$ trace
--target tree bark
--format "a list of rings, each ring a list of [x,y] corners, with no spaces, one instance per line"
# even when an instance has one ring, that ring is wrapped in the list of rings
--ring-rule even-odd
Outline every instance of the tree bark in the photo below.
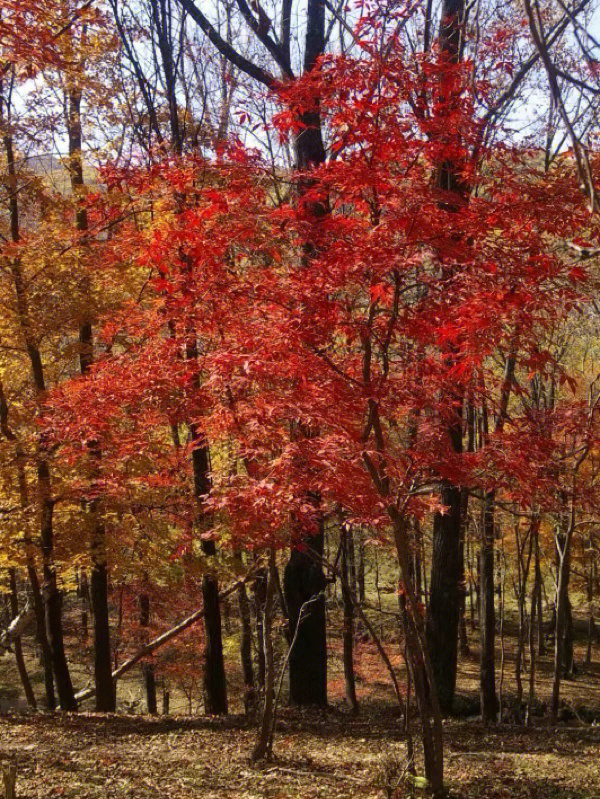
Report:
[[[56,706],[56,701],[54,689],[54,682],[52,662],[52,655],[48,640],[46,629],[44,607],[44,603],[38,580],[37,572],[32,562],[27,565],[28,576],[31,590],[36,622],[36,638],[41,650],[44,675],[45,699],[47,710],[54,710]]]
[[[498,711],[498,702],[496,692],[495,665],[495,595],[494,584],[495,500],[495,491],[484,493],[483,501],[482,536],[480,563],[480,688],[481,710],[483,722],[495,722]]]
[[[570,577],[571,543],[574,526],[575,511],[572,497],[568,521],[561,520],[560,522],[566,529],[556,531],[556,544],[558,560],[556,595],[555,649],[553,684],[551,704],[551,722],[555,724],[558,717],[560,694],[560,686],[564,671],[565,643],[565,619]]]
[[[267,582],[262,625],[264,641],[265,661],[265,684],[263,704],[259,736],[252,754],[252,761],[255,762],[266,759],[271,759],[273,743],[275,699],[275,671],[272,632],[272,625],[275,591],[275,560],[274,551],[270,552]]]
[[[210,715],[228,714],[226,677],[223,652],[221,615],[218,579],[214,573],[207,571],[202,578],[202,594],[205,611],[204,618],[205,645],[204,650],[204,676],[203,680],[205,712]],[[189,425],[195,445],[192,456],[195,492],[199,507],[200,526],[204,523],[204,511],[203,504],[211,489],[210,466],[210,456],[209,449],[195,425]],[[203,538],[201,542],[202,550],[207,559],[208,568],[216,556],[216,545],[214,541]],[[189,352],[187,357],[193,357]]]
[[[437,699],[435,679],[426,642],[424,623],[421,617],[412,582],[409,554],[410,545],[405,522],[394,506],[388,506],[388,511],[393,523],[396,549],[406,602],[406,636],[406,645],[421,722],[425,772],[432,794],[437,797],[443,796],[444,792],[443,776],[444,772],[443,744],[443,731],[440,707]]]
[[[30,681],[26,666],[22,648],[21,635],[14,637],[13,645],[17,667],[28,706],[32,709],[37,709],[37,703]],[[16,568],[11,568],[9,573],[10,583],[10,600],[11,616],[12,620],[17,619],[19,611],[16,572]]]
[[[54,502],[52,491],[50,468],[40,436],[37,449],[37,499],[40,516],[40,533],[43,562],[43,594],[48,639],[57,689],[61,708],[67,710],[77,710],[64,648],[62,620],[62,596],[58,589],[53,561],[54,538],[53,523]],[[16,300],[17,315],[30,365],[36,399],[41,400],[46,390],[43,364],[38,344],[34,335],[28,298],[20,259],[16,257],[10,263]],[[12,242],[17,245],[21,242],[18,197],[18,186],[12,137],[6,127],[3,132],[3,140],[7,162],[8,182],[10,191],[9,204],[10,230]],[[3,126],[8,123],[2,119]]]
[[[238,588],[237,592],[240,617],[241,630],[240,641],[240,655],[244,684],[244,707],[246,713],[250,713],[254,708],[256,701],[256,693],[253,664],[252,659],[252,637],[250,607],[246,586],[242,583]],[[241,556],[238,552],[238,559],[241,564]]]
[[[145,662],[142,667],[146,696],[147,713],[155,716],[158,713],[156,683],[154,665],[152,662]],[[147,593],[142,593],[139,600],[140,604],[140,625],[143,629],[144,645],[147,645],[147,634],[144,628],[148,627],[150,620],[150,598]]]
[[[427,634],[437,694],[441,710],[446,713],[451,712],[455,691],[458,649],[457,644],[460,613],[460,584],[462,572],[460,560],[461,532],[461,489],[444,479],[440,487],[441,502],[448,510],[436,513],[434,519],[432,560],[427,627]],[[460,59],[460,40],[465,8],[465,0],[442,0],[439,40],[440,49],[449,63],[458,63]],[[436,180],[438,187],[458,199],[466,197],[466,188],[462,184],[454,164],[450,160],[439,168]],[[462,419],[464,398],[458,389],[448,400],[454,407],[454,420],[449,424],[448,433],[453,451],[459,455],[462,451]],[[455,359],[455,353],[451,350],[445,355],[450,363]]]
[[[441,503],[449,509],[445,514],[437,513],[434,519],[432,561],[427,626],[427,635],[437,695],[441,710],[445,713],[451,712],[456,684],[458,645],[458,629],[460,613],[460,588],[462,571],[460,559],[461,549],[460,545],[461,489],[446,483],[441,488]],[[458,452],[458,442],[454,447]],[[458,441],[459,431],[455,433]]]
[[[91,523],[90,555],[92,564],[90,582],[94,629],[94,670],[96,689],[96,711],[101,712],[116,712],[116,694],[111,675],[111,654],[108,597],[108,573],[105,528],[98,499],[85,504]],[[69,146],[69,167],[71,188],[76,202],[76,229],[82,237],[88,232],[87,210],[81,202],[84,185],[83,162],[82,158],[81,91],[77,86],[73,86],[68,94],[67,123]],[[79,357],[81,375],[86,376],[94,360],[92,323],[89,318],[85,318],[79,329],[80,352]],[[95,471],[101,456],[97,443],[91,442],[89,449]]]
[[[326,585],[321,565],[324,540],[324,523],[320,520],[318,533],[305,541],[303,550],[293,549],[284,574],[284,593],[288,610],[290,630],[293,636],[297,629],[296,641],[290,653],[289,668],[290,703],[296,706],[327,706],[327,656],[325,602],[322,593]],[[300,612],[303,604],[316,597],[302,616]]]
[[[306,617],[301,623],[295,645],[290,655],[289,667],[290,701],[293,705],[327,705],[326,624],[324,598],[312,603]],[[321,518],[317,535],[304,541],[306,552],[293,548],[284,574],[284,593],[288,610],[290,631],[293,637],[299,617],[300,607],[309,599],[320,592],[325,585],[320,564],[309,555],[312,549],[320,559],[323,555],[324,527]],[[316,109],[302,115],[303,130],[295,138],[296,168],[302,173],[298,185],[300,203],[312,186],[310,170],[324,163],[327,158],[323,141],[321,116],[317,105]],[[308,0],[303,70],[306,74],[313,69],[325,48],[325,0]],[[328,211],[327,204],[321,200],[311,200],[308,210],[314,222],[326,215]],[[315,253],[309,240],[305,247],[304,259],[308,261]]]
[[[346,700],[354,713],[358,713],[358,703],[356,695],[356,689],[354,669],[354,604],[353,600],[356,596],[355,589],[352,582],[352,572],[350,568],[350,541],[352,533],[348,525],[343,524],[341,531],[341,567],[343,579],[342,586],[343,611],[344,615],[343,628],[343,657]]]

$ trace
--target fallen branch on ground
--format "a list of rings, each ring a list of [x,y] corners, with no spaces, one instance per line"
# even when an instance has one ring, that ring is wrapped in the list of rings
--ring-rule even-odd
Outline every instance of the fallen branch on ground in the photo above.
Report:
[[[204,607],[197,610],[178,624],[145,645],[134,655],[123,663],[119,668],[112,672],[112,677],[115,682],[140,661],[193,625],[203,617],[205,612]],[[257,569],[256,563],[249,573],[243,578],[235,582],[219,593],[219,600],[223,600],[237,590],[239,586],[246,583],[255,576]],[[95,696],[95,687],[89,687],[75,694],[75,699],[80,702]]]

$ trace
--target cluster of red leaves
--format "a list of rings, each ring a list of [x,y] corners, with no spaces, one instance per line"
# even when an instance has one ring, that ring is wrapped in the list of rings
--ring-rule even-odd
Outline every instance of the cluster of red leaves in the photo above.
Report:
[[[85,379],[72,381],[53,399],[53,424],[70,458],[88,458],[88,441],[100,441],[104,484],[124,493],[151,475],[176,484],[186,473],[173,468],[182,453],[170,443],[168,428],[193,421],[225,465],[213,474],[214,489],[208,502],[220,531],[247,548],[287,540],[313,522],[316,495],[326,507],[343,508],[349,516],[378,529],[389,523],[389,507],[420,515],[436,505],[435,483],[441,478],[468,485],[519,486],[520,499],[533,503],[555,474],[546,422],[529,414],[511,420],[504,433],[478,456],[455,454],[447,437],[459,397],[488,402],[492,414],[500,378],[493,360],[518,346],[520,368],[543,371],[551,356],[539,350],[544,330],[577,305],[585,272],[562,255],[557,244],[590,232],[591,223],[568,163],[548,176],[538,166],[535,153],[497,147],[486,153],[473,112],[468,67],[455,67],[435,57],[415,59],[395,47],[379,57],[325,59],[315,73],[280,90],[282,135],[298,134],[309,110],[319,107],[329,125],[332,159],[308,175],[279,176],[291,183],[289,199],[276,204],[270,169],[255,155],[235,149],[213,162],[196,159],[164,163],[151,171],[113,177],[111,188],[124,190],[154,208],[152,220],[141,234],[124,225],[111,247],[117,261],[120,243],[151,276],[144,298],[108,322],[105,331],[110,353]],[[449,166],[471,190],[468,200],[440,188],[436,177]],[[193,360],[186,357],[192,344],[199,352]]]

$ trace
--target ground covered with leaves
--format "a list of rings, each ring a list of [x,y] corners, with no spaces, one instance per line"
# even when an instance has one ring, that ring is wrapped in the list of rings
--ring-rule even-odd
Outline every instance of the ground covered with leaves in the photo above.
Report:
[[[198,717],[151,718],[140,716],[103,717],[95,714],[65,715],[4,715],[0,720],[3,762],[15,761],[18,768],[18,797],[24,799],[58,796],[83,798],[146,799],[152,797],[257,799],[412,796],[420,791],[401,780],[407,745],[400,721],[390,708],[372,704],[355,719],[334,708],[323,714],[298,714],[285,711],[279,724],[274,762],[260,768],[251,767],[247,759],[256,733],[243,717],[233,716],[223,720]],[[600,797],[600,727],[577,723],[559,726],[556,730],[541,725],[530,730],[508,725],[486,730],[475,720],[446,722],[447,776],[450,796],[495,799],[590,799]]]

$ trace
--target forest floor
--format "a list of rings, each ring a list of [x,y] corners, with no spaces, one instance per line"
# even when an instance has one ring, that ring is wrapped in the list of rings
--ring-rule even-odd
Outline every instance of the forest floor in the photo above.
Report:
[[[18,799],[38,799],[59,796],[75,799],[268,799],[334,797],[398,798],[422,795],[417,788],[403,784],[396,793],[387,793],[396,783],[395,768],[402,773],[406,752],[406,738],[387,675],[371,642],[359,641],[356,652],[360,714],[354,718],[344,706],[339,639],[332,638],[330,653],[330,708],[325,712],[298,713],[285,708],[280,712],[273,763],[257,769],[247,761],[256,735],[255,725],[238,713],[222,719],[174,714],[170,716],[71,714],[30,714],[12,711],[0,714],[0,763],[15,762],[18,770]],[[600,726],[584,721],[580,708],[600,711],[600,650],[595,646],[592,665],[580,667],[575,679],[563,683],[566,716],[556,729],[548,726],[547,717],[539,716],[531,730],[510,722],[485,729],[475,717],[445,720],[446,777],[451,798],[461,799],[600,799]],[[472,700],[477,694],[478,658],[474,640],[471,655],[461,658],[458,685],[461,696]],[[514,696],[514,638],[506,638],[504,691],[507,700]],[[541,659],[536,692],[542,702],[547,701],[551,682],[551,654]],[[402,667],[396,644],[388,645],[402,681]],[[139,688],[139,676],[132,675],[120,694]],[[577,660],[581,665],[586,651],[583,640],[577,644]],[[0,691],[5,690],[8,670],[2,665]],[[239,704],[231,688],[233,711]]]

